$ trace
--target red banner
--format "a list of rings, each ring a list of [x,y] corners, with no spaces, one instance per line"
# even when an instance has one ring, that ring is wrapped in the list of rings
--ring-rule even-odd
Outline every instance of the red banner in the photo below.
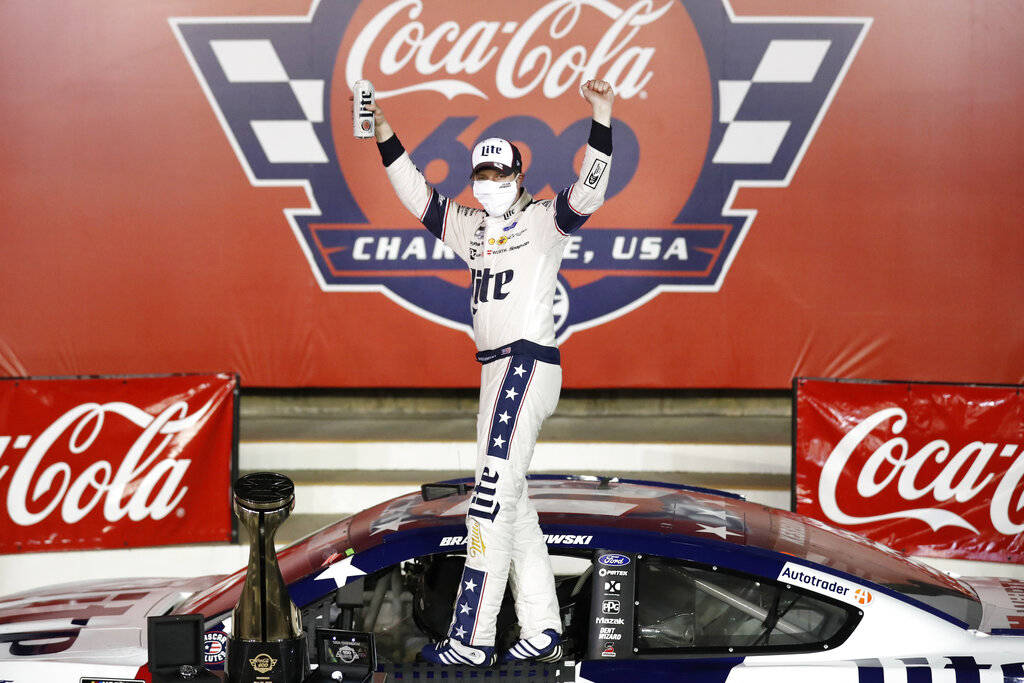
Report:
[[[5,504],[0,521],[0,552],[109,548],[231,540],[234,531],[229,492],[237,461],[236,423],[238,379],[232,374],[130,378],[24,379],[0,381],[0,498]]]
[[[893,382],[868,382],[798,379],[794,383],[794,466],[796,511],[915,555],[1010,562],[1024,560],[1024,399],[1021,387]]]
[[[1019,112],[1024,110],[1024,43],[1012,28],[1024,25],[1024,2],[931,0],[525,0],[508,4],[443,0],[38,0],[0,3],[5,94],[0,172],[6,187],[0,207],[0,376],[163,373],[219,368],[237,372],[247,387],[473,387],[480,381],[470,334],[470,270],[404,209],[392,190],[373,142],[353,139],[349,87],[356,78],[368,78],[407,152],[439,192],[474,207],[468,157],[476,141],[494,135],[513,138],[522,150],[527,190],[548,200],[576,178],[591,114],[576,85],[586,77],[614,83],[614,153],[606,202],[568,242],[552,304],[566,387],[786,387],[797,376],[1019,383],[1024,380],[1023,236],[1012,198],[1024,195]]]

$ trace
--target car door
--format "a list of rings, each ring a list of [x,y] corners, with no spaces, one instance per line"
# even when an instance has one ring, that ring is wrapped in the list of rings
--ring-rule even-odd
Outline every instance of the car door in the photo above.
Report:
[[[595,555],[594,578],[587,659],[580,667],[581,678],[594,682],[620,680],[626,675],[701,674],[700,680],[725,680],[730,670],[747,657],[769,657],[773,655],[823,651],[836,648],[850,635],[862,614],[853,607],[778,581],[688,560],[650,555],[598,551]]]

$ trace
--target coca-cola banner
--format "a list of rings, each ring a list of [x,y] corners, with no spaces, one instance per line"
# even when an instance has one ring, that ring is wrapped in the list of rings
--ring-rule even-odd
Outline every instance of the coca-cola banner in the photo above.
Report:
[[[366,78],[409,156],[439,193],[475,209],[469,165],[474,144],[492,135],[510,138],[522,150],[525,189],[545,201],[577,180],[593,112],[578,90],[585,79],[606,79],[615,91],[606,201],[566,243],[550,306],[567,388],[788,388],[793,376],[880,377],[990,383],[1024,381],[1024,236],[1014,198],[1023,196],[1021,125],[1024,2],[1001,0],[205,0],[8,0],[0,3],[3,89],[0,224],[0,376],[187,372],[211,368],[237,372],[248,387],[473,387],[479,383],[471,311],[533,283],[508,265],[472,273],[395,196],[374,141],[353,138],[351,85]],[[486,237],[482,250],[510,251],[535,238],[515,231]],[[525,333],[507,328],[508,342]]]
[[[11,379],[0,382],[0,499],[5,503],[0,520],[0,552],[112,548],[231,540],[234,534],[229,491],[237,464],[237,377],[229,374],[144,377],[40,379]]]
[[[1024,556],[1024,386],[1009,386],[892,382],[864,382],[798,378],[794,383],[794,466],[796,511],[857,533],[908,553],[935,557],[1020,562]]]

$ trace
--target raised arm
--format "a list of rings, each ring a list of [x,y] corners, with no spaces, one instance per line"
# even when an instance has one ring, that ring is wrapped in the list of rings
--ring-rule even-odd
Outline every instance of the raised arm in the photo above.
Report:
[[[389,179],[397,195],[405,208],[418,218],[433,233],[440,238],[440,227],[431,220],[429,224],[425,221],[431,204],[437,204],[436,193],[405,153],[405,150],[378,104],[366,105],[374,115],[376,142]]]
[[[614,92],[607,82],[599,80],[590,80],[580,87],[581,94],[592,107],[592,125],[578,180],[568,187],[559,192],[555,200],[555,225],[560,234],[567,235],[580,228],[583,224],[603,203],[608,184],[612,149],[611,120]]]
[[[418,219],[431,233],[453,248],[461,257],[463,251],[460,239],[452,233],[459,207],[455,202],[441,195],[429,185],[422,174],[409,157],[378,104],[366,106],[374,115],[376,142],[390,182],[404,207]]]

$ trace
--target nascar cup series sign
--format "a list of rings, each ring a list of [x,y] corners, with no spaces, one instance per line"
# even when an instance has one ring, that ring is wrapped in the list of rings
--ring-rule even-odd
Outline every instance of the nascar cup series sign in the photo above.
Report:
[[[556,294],[555,319],[558,340],[631,311],[662,291],[718,291],[757,211],[733,205],[737,191],[746,186],[786,188],[824,118],[870,24],[869,18],[736,16],[727,0],[557,0],[499,4],[412,0],[314,0],[306,17],[173,18],[170,22],[241,164],[255,186],[297,185],[306,189],[309,205],[284,211],[320,287],[329,291],[381,291],[405,308],[444,325],[470,331],[469,274],[463,263],[404,212],[390,189],[373,145],[352,138],[350,86],[360,78],[373,81],[379,102],[414,161],[440,193],[475,207],[470,188],[470,151],[477,140],[497,135],[517,142],[523,151],[526,189],[546,198],[574,181],[589,128],[589,109],[578,93],[578,84],[593,77],[609,81],[617,92],[613,158],[607,203],[567,245]]]

